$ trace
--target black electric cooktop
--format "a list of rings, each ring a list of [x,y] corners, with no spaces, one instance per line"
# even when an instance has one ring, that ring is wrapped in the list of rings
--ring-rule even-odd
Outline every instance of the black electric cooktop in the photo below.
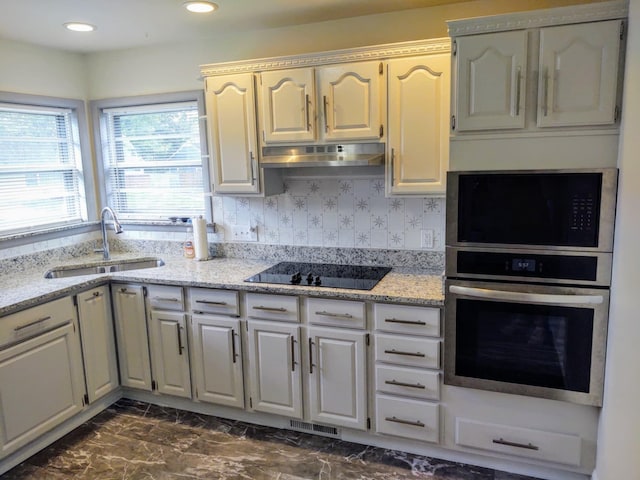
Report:
[[[246,282],[280,284],[326,287],[349,289],[370,290],[392,269],[388,267],[381,267],[333,264],[293,262],[281,262],[245,280]]]

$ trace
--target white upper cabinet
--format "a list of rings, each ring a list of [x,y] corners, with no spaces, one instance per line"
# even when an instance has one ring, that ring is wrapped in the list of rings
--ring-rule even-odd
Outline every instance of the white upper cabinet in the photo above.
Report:
[[[527,31],[520,30],[462,37],[456,39],[457,47],[456,75],[457,85],[455,104],[455,123],[452,128],[459,131],[475,130],[524,128],[525,122],[525,88],[527,65]]]
[[[612,124],[616,121],[616,99],[620,37],[620,21],[599,22],[544,28],[540,30],[539,92],[537,124],[541,127]]]
[[[318,69],[319,98],[322,102],[321,108],[323,121],[321,127],[322,137],[327,140],[340,140],[351,139],[355,140],[380,139],[384,132],[384,114],[381,102],[384,85],[382,81],[383,75],[383,63],[376,61],[322,67]]]
[[[396,59],[388,62],[388,141],[387,190],[389,195],[404,194],[445,193],[449,151],[450,59],[449,54]]]
[[[260,74],[260,111],[262,127],[263,142],[267,144],[281,142],[300,142],[313,141],[315,137],[315,108],[314,68],[298,68],[294,69],[264,72]]]
[[[207,77],[205,90],[208,126],[210,142],[210,162],[212,169],[214,192],[219,193],[240,193],[251,194],[260,192],[260,183],[258,177],[256,124],[254,78],[252,73]]]

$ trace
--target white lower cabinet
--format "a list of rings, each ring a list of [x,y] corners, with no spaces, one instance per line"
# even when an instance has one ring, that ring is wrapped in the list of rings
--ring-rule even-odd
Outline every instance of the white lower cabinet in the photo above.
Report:
[[[439,404],[413,399],[392,397],[378,394],[376,398],[376,432],[430,442],[439,442]]]
[[[156,311],[152,310],[149,319],[150,346],[154,376],[158,393],[191,398],[191,386],[189,360],[185,320],[185,314],[178,312]]]
[[[78,294],[76,299],[80,329],[88,400],[91,403],[119,387],[118,370],[110,293],[108,286],[103,286]]]
[[[71,298],[67,297],[4,317],[0,321],[0,331],[2,342],[0,346],[0,458],[5,457],[75,415],[83,409],[84,388],[80,342],[76,326],[76,315]]]
[[[363,430],[367,428],[366,349],[366,332],[311,327],[308,333],[310,369],[309,367],[310,416],[312,421]]]
[[[152,381],[145,304],[143,287],[139,285],[133,285],[113,284],[112,289],[112,299],[114,310],[114,317],[117,337],[118,357],[121,386],[140,389],[148,391],[152,391]]]
[[[240,321],[235,318],[227,318],[219,316],[194,314],[192,318],[192,360],[195,388],[195,397],[200,401],[242,408],[244,407],[243,364],[242,360],[240,334]]]
[[[292,324],[255,320],[250,320],[248,324],[248,348],[250,367],[251,399],[250,405],[253,410],[281,415],[298,419],[302,419],[302,383],[300,349],[300,327],[296,324]]]

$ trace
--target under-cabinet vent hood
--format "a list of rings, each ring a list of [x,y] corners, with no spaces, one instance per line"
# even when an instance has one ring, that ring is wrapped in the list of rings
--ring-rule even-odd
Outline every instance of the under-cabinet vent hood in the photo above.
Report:
[[[263,147],[260,166],[264,168],[324,167],[355,166],[367,166],[384,165],[385,143],[360,143],[354,144],[279,146]]]

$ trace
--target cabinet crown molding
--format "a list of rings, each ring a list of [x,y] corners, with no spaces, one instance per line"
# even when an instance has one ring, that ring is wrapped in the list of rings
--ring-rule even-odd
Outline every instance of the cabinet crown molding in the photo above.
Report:
[[[628,14],[628,2],[624,0],[614,0],[616,1],[601,2],[548,9],[465,19],[447,21],[448,29],[448,34],[452,37],[512,30],[518,30],[551,26],[627,18]]]
[[[242,73],[315,66],[372,60],[380,60],[399,57],[449,53],[451,49],[451,42],[449,38],[438,38],[434,39],[421,40],[337,50],[305,54],[236,61],[201,65],[201,73],[203,77],[238,73]]]

